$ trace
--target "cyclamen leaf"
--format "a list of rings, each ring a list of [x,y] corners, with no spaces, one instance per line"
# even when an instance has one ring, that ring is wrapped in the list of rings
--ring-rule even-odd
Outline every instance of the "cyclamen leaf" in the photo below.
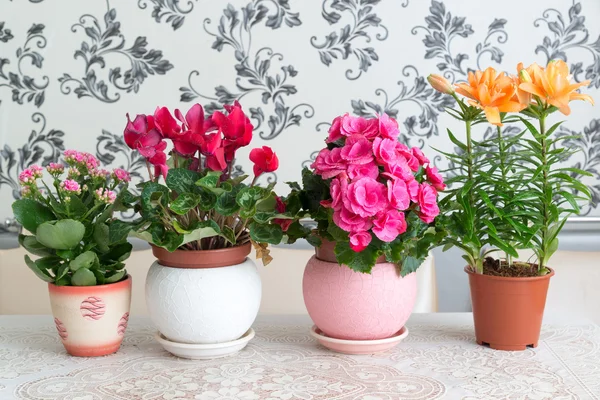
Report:
[[[179,244],[182,245],[193,241],[197,241],[207,237],[211,237],[219,235],[221,231],[218,225],[214,221],[210,220],[211,221],[202,221],[195,225],[193,230],[190,233],[183,235],[183,241]]]
[[[194,193],[181,193],[169,206],[170,210],[179,215],[184,215],[189,211],[197,206],[201,200],[200,196]]]
[[[167,177],[165,182],[168,188],[174,191],[179,194],[186,193],[186,192],[191,193],[195,192],[197,188],[195,184],[201,176],[198,172],[183,168],[171,168],[168,172]]]
[[[277,244],[281,243],[283,236],[283,232],[281,226],[274,224],[260,224],[256,222],[252,222],[249,226],[250,236],[253,241],[261,243]]]

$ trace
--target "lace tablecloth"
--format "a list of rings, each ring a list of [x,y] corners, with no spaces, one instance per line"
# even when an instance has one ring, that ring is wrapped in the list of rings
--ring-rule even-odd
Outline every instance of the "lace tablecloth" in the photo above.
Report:
[[[225,359],[198,361],[179,359],[164,351],[153,339],[154,330],[149,320],[132,318],[121,350],[115,355],[99,358],[74,358],[67,355],[59,341],[52,319],[47,316],[0,316],[0,399],[64,399],[75,400],[140,399],[257,400],[270,399],[360,399],[364,400],[429,399],[600,399],[600,327],[590,324],[569,324],[545,325],[539,347],[521,352],[499,352],[474,344],[471,314],[417,314],[410,317],[408,338],[392,351],[374,356],[347,356],[330,352],[316,343],[309,334],[310,320],[306,317],[261,317],[255,325],[256,337],[239,355]]]

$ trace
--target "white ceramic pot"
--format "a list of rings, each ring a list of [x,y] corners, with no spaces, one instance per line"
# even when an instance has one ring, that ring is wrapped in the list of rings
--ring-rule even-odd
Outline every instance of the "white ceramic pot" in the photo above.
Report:
[[[119,348],[123,339],[128,322],[130,309],[132,280],[129,275],[125,280],[112,284],[92,286],[59,286],[49,283],[49,294],[52,311],[57,330],[64,346],[69,354],[83,357],[102,356],[116,352]]]
[[[188,251],[178,250],[171,255],[175,258],[178,254],[191,260],[191,264],[174,262],[181,267],[171,267],[164,264],[174,265],[171,260],[164,260],[168,255],[159,255],[164,250],[154,248],[154,254],[160,259],[151,266],[146,279],[146,302],[151,319],[165,338],[173,342],[195,344],[210,344],[227,342],[239,339],[248,331],[257,316],[261,299],[261,279],[254,262],[246,257],[250,250],[249,245],[247,251],[243,256],[242,261],[233,265],[215,266],[210,263],[200,264],[216,254],[207,254],[223,250],[199,251]],[[217,258],[226,263],[227,256]]]

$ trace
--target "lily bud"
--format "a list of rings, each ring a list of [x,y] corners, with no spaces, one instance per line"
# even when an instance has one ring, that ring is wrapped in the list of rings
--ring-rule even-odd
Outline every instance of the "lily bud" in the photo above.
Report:
[[[527,70],[523,68],[519,72],[519,78],[522,83],[531,83],[532,81],[532,79]]]
[[[430,85],[436,90],[442,93],[447,94],[453,94],[454,90],[452,86],[448,80],[441,76],[436,74],[430,74],[427,78]]]

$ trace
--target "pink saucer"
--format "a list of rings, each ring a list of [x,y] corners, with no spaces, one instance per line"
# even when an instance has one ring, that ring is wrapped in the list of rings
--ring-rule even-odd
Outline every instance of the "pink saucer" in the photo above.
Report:
[[[404,339],[408,334],[408,329],[404,327],[394,335],[388,338],[376,340],[348,340],[332,338],[324,335],[322,331],[315,325],[313,325],[310,332],[313,337],[317,339],[320,344],[331,350],[341,353],[353,355],[366,355],[384,352],[394,347]]]

